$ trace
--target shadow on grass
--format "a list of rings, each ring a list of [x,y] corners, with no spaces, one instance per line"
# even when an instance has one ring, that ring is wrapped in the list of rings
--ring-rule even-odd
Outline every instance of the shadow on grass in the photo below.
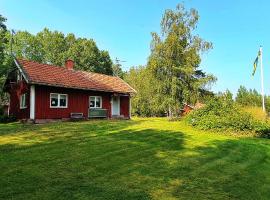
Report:
[[[259,199],[267,199],[270,195],[270,163],[268,142],[262,140],[258,143],[251,139],[220,140],[189,148],[185,142],[188,138],[184,133],[177,131],[150,129],[136,130],[131,127],[137,123],[130,121],[128,125],[124,123],[98,123],[90,127],[88,123],[82,123],[76,129],[74,124],[47,126],[40,129],[38,134],[49,134],[49,139],[23,147],[16,144],[8,144],[0,146],[1,173],[0,186],[0,198],[7,199],[133,199]],[[51,128],[56,128],[53,134]]]

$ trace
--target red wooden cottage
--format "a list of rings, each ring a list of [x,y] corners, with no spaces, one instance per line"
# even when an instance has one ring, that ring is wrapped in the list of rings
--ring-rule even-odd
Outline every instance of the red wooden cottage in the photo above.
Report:
[[[64,67],[38,63],[21,59],[14,59],[14,68],[9,74],[3,89],[10,94],[10,103],[9,114],[15,116],[19,119],[30,119],[34,121],[49,119],[67,119],[76,116],[81,116],[85,118],[102,117],[110,118],[115,117],[130,118],[130,99],[135,90],[118,77],[72,69],[74,64],[72,60],[67,60]]]

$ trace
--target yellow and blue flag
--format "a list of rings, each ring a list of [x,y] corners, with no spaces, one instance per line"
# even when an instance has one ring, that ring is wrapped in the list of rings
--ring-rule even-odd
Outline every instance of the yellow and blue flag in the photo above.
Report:
[[[252,76],[256,75],[255,74],[258,63],[260,55],[261,55],[261,52],[259,51],[257,56],[254,62],[253,67],[253,71]]]

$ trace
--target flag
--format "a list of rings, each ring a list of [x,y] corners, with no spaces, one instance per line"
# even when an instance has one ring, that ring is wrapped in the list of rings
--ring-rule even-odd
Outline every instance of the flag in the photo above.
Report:
[[[260,51],[259,51],[257,56],[254,62],[253,67],[253,71],[252,76],[256,75],[255,74],[258,63],[260,55],[261,55]]]

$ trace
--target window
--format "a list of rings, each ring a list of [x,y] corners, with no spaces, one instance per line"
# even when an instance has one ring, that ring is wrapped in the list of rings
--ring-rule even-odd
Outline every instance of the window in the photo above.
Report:
[[[59,105],[61,107],[66,107],[67,105],[67,95],[64,95],[60,94],[59,97],[60,100]]]
[[[50,96],[50,107],[53,108],[67,108],[67,94],[63,94],[51,93]]]
[[[51,97],[50,103],[51,101],[51,107],[58,107],[58,94],[51,94],[50,99]]]
[[[23,93],[20,97],[20,109],[22,109],[27,108],[26,101],[26,92],[24,95]]]
[[[90,96],[90,101],[89,99],[90,103],[90,108],[101,108],[102,106],[102,98],[99,96]]]

